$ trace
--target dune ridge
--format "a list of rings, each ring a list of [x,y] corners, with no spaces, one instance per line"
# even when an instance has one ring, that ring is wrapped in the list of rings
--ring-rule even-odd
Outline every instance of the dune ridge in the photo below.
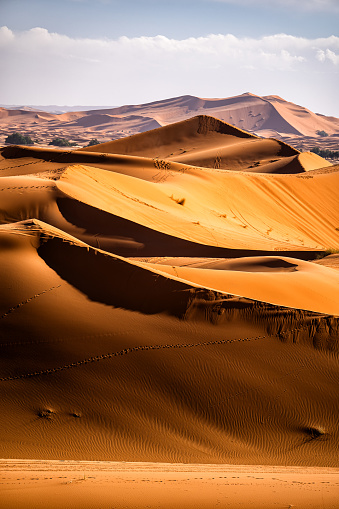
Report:
[[[339,246],[338,195],[339,168],[275,140],[265,140],[209,116],[198,117],[87,150],[60,150],[31,147],[6,147],[0,150],[0,271],[3,290],[0,294],[0,418],[2,455],[8,458],[233,464],[338,467],[338,378],[339,272],[334,266]],[[201,107],[201,101],[188,101],[187,107]],[[222,149],[219,164],[211,163]],[[315,263],[317,255],[326,256]]]
[[[339,134],[339,119],[314,113],[304,107],[294,104],[274,95],[261,97],[250,93],[246,93],[235,97],[216,99],[205,99],[188,95],[137,105],[125,105],[120,107],[91,109],[87,111],[69,111],[60,115],[29,108],[10,109],[0,108],[0,143],[5,141],[7,135],[18,130],[23,131],[41,144],[46,144],[58,136],[69,138],[80,145],[86,144],[95,137],[101,142],[122,138],[197,116],[215,117],[238,128],[266,138],[273,137],[287,142],[298,148],[309,150],[321,142],[322,148],[337,150],[337,138]],[[317,134],[323,130],[330,135],[325,140]]]

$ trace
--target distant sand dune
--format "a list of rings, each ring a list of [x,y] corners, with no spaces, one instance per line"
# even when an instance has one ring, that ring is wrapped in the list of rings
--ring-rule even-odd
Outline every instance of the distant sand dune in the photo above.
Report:
[[[254,135],[283,139],[298,148],[306,143],[307,150],[326,141],[326,147],[337,151],[336,138],[339,134],[339,119],[314,113],[303,107],[289,102],[277,96],[267,96],[261,97],[250,93],[246,93],[235,97],[216,99],[205,99],[188,95],[137,105],[128,105],[112,108],[102,108],[86,111],[71,111],[61,114],[53,114],[41,111],[41,109],[24,108],[12,109],[0,108],[0,143],[4,143],[7,135],[15,131],[23,131],[34,139],[39,139],[38,143],[46,145],[56,137],[65,137],[72,140],[82,146],[86,146],[91,139],[95,138],[102,142],[119,139],[198,116],[215,117],[242,130],[249,131]],[[317,134],[323,130],[329,135],[326,140]]]

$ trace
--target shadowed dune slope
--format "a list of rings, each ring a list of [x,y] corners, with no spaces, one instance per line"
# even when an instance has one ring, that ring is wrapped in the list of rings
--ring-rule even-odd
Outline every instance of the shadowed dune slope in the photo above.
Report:
[[[330,316],[262,303],[222,292],[208,291],[184,281],[180,276],[166,276],[163,268],[119,258],[91,248],[59,231],[36,221],[1,227],[1,264],[2,280],[7,289],[6,302],[2,302],[0,345],[2,352],[0,364],[1,420],[3,454],[11,457],[74,458],[108,459],[137,461],[218,462],[282,464],[335,465],[339,437],[335,409],[338,403],[337,382],[338,319]],[[262,259],[260,263],[271,267],[271,275],[291,261]],[[20,278],[14,287],[11,283],[20,269]],[[299,271],[289,273],[292,279]]]
[[[338,425],[339,273],[333,260],[339,247],[338,166],[288,174],[256,172],[259,166],[265,167],[270,150],[293,150],[272,140],[261,140],[217,121],[199,117],[177,127],[177,137],[205,152],[211,149],[211,140],[226,137],[225,152],[237,149],[242,163],[252,165],[253,172],[194,166],[157,157],[163,142],[175,143],[175,128],[147,133],[150,152],[152,136],[160,136],[153,153],[132,155],[85,151],[62,151],[8,146],[0,152],[0,446],[3,457],[53,459],[338,466],[339,429]],[[308,154],[284,154],[287,164],[307,164]],[[309,260],[331,252],[332,262],[315,263]]]

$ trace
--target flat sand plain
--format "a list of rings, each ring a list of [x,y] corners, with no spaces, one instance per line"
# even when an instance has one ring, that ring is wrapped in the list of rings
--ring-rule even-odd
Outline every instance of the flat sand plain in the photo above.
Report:
[[[15,507],[19,509],[62,508],[106,509],[179,508],[210,509],[218,508],[285,509],[289,508],[308,509],[336,509],[339,492],[339,470],[327,468],[284,467],[245,465],[216,465],[149,463],[135,463],[52,461],[34,461],[0,460],[1,508]]]

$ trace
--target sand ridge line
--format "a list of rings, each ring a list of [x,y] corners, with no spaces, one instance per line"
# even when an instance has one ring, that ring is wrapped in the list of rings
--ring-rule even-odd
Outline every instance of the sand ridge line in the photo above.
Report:
[[[56,187],[52,187],[51,185],[40,185],[38,186],[19,186],[21,187],[16,186],[1,188],[0,191],[13,190],[20,189],[43,189],[41,188],[47,189],[56,190]]]
[[[8,169],[14,169],[25,166],[30,165],[41,163],[49,162],[51,161],[46,161],[42,159],[39,159],[39,160],[28,163],[24,163],[20,165],[10,166],[8,166],[4,168],[0,168],[0,171],[4,171]]]
[[[311,326],[311,324],[307,326],[293,329],[275,334],[260,336],[245,338],[241,338],[229,340],[219,340],[196,343],[190,343],[188,344],[182,343],[171,345],[146,345],[128,348],[115,352],[96,356],[59,367],[25,374],[0,378],[0,382],[10,381],[48,374],[80,366],[93,362],[95,362],[111,358],[126,355],[138,351],[156,350],[165,349],[193,348],[194,347],[228,344],[239,342],[245,342],[256,341],[262,339],[266,339],[271,337],[285,335],[285,334],[307,329]]]
[[[0,319],[6,318],[8,315],[21,307],[35,299],[45,294],[50,291],[52,291],[61,287],[63,285],[58,285],[53,287],[52,287],[32,296],[24,301],[21,302],[15,306],[9,309],[7,312],[0,316]]]
[[[19,168],[25,166],[37,164],[50,163],[54,163],[58,161],[56,160],[62,156],[66,156],[73,153],[73,151],[69,151],[65,152],[66,151],[61,151],[60,155],[56,155],[53,160],[45,159],[38,159],[34,161],[28,163],[24,163],[19,165],[9,166],[2,168],[0,168],[0,172],[2,171]],[[66,167],[64,165],[63,167],[57,169],[61,169]],[[23,156],[24,158],[28,156]]]

